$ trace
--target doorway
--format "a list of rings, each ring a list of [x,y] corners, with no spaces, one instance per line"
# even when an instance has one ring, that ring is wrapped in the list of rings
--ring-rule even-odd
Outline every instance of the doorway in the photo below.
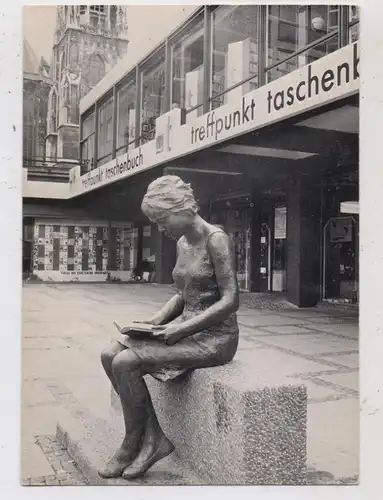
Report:
[[[285,204],[272,201],[262,215],[260,237],[260,292],[286,292],[287,254],[287,208]]]
[[[358,269],[359,265],[358,236],[358,229],[359,225],[358,214],[347,216],[332,217],[326,223],[323,230],[323,282],[322,286],[323,300],[358,303]]]
[[[251,285],[251,213],[250,198],[242,195],[237,198],[233,198],[226,200],[218,200],[211,204],[210,219],[212,224],[221,225],[230,237],[232,241],[239,288],[242,291],[250,291]]]
[[[286,292],[286,278],[287,268],[286,264],[287,260],[287,209],[286,205],[277,205],[273,207],[274,215],[273,249],[272,270],[272,291],[279,292]]]

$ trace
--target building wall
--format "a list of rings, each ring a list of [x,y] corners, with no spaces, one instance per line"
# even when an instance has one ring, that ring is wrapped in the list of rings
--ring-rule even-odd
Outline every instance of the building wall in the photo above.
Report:
[[[79,159],[79,132],[78,127],[71,127],[65,126],[59,130],[59,135],[62,151],[61,157],[67,159]]]
[[[97,33],[90,33],[84,30],[78,29],[69,29],[67,33],[54,50],[55,55],[60,59],[67,60],[68,64],[61,68],[60,80],[63,76],[65,68],[68,66],[70,71],[77,72],[81,69],[83,76],[81,93],[82,97],[88,92],[97,84],[99,80],[93,78],[90,69],[91,56],[97,55],[101,57],[103,70],[100,74],[103,77],[127,52],[128,41],[115,38],[106,37]]]
[[[278,115],[282,119],[310,101],[312,106],[321,94],[340,87],[343,80],[338,78],[337,88],[332,84],[327,89],[319,84],[325,71],[325,58],[334,53],[341,57],[339,35],[344,12],[337,6],[322,6],[318,9],[311,6],[269,7],[239,5],[235,6],[209,6],[206,11],[198,9],[198,15],[185,25],[183,29],[174,33],[164,32],[168,37],[143,57],[134,57],[135,51],[134,44],[130,44],[128,57],[119,64],[81,101],[80,108],[84,120],[86,110],[97,103],[99,120],[102,115],[105,100],[113,100],[112,86],[115,86],[117,97],[122,89],[130,88],[128,105],[124,108],[117,102],[117,123],[130,132],[124,142],[118,145],[118,150],[113,152],[111,135],[97,129],[92,141],[97,137],[98,150],[109,144],[108,157],[101,155],[98,162],[93,161],[93,170],[126,152],[128,145],[132,154],[139,143],[142,147],[155,138],[156,153],[178,149],[176,145],[181,143],[174,130],[184,121],[187,125],[195,123],[190,136],[194,148],[209,136],[211,142],[214,134],[197,127],[196,120],[209,109],[216,113],[209,118],[223,128],[215,138],[240,125],[240,111],[234,111],[234,106],[240,106],[241,97],[246,95],[252,110],[242,118],[245,122],[260,121],[262,116],[270,118]],[[302,84],[294,83],[289,92],[293,92],[291,103],[285,94],[292,83],[285,80],[286,90],[281,92],[276,85],[266,90],[264,85],[294,73],[299,78],[299,69],[311,63],[316,64],[320,74],[311,78],[307,95],[301,95]],[[349,28],[347,36],[342,37],[342,51],[354,38]],[[226,117],[220,107],[225,104],[233,105],[233,113]],[[207,31],[204,27],[208,22],[213,34],[206,40]],[[252,90],[259,93],[250,104],[249,94]],[[165,57],[165,44],[170,48],[171,57]],[[321,29],[314,29],[313,20],[320,21]],[[359,72],[355,61],[354,82]],[[266,59],[273,69],[263,67]],[[117,131],[117,143],[122,133]],[[233,89],[232,85],[246,82]],[[217,120],[222,111],[222,121]],[[199,129],[200,139],[195,138]],[[146,27],[142,27],[141,39]],[[312,42],[317,42],[314,51]],[[209,68],[203,66],[210,61]],[[262,105],[268,103],[262,112]],[[133,120],[127,119],[131,113]],[[141,85],[141,92],[136,91]]]
[[[24,74],[23,83],[23,154],[24,162],[31,162],[37,159],[42,160],[45,154],[45,138],[47,131],[46,121],[48,97],[51,86],[49,82],[38,75],[32,75]]]
[[[36,219],[34,226],[32,257],[33,273],[44,281],[105,281],[110,273],[111,278],[117,278],[125,281],[130,279],[132,272],[136,265],[138,246],[138,230],[128,224],[112,224],[110,228],[106,222],[72,220]]]
[[[150,262],[155,262],[156,244],[156,226],[152,224],[143,226],[143,230],[142,253],[142,261],[146,260]]]
[[[54,200],[55,199],[63,200],[68,198],[70,194],[69,187],[69,183],[47,182],[32,181],[28,180],[28,173],[27,168],[23,168],[23,184],[22,188],[23,192],[23,198],[33,198]]]
[[[48,108],[45,115],[48,125],[47,149],[53,154],[57,152],[58,158],[73,159],[79,159],[79,108],[80,98],[84,97],[116,64],[127,53],[128,41],[125,35],[125,27],[120,24],[112,26],[109,18],[110,14],[109,6],[102,6],[105,10],[105,25],[93,26],[88,10],[96,6],[57,6],[55,42],[52,49],[52,65],[50,71],[53,83],[48,102]],[[126,21],[125,7],[121,7],[123,21]],[[87,13],[82,16],[82,7]]]

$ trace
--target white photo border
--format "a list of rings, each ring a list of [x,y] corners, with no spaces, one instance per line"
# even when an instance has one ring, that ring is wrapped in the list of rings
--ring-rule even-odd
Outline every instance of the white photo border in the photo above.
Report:
[[[360,177],[360,274],[360,364],[361,368],[360,385],[361,436],[360,481],[358,486],[283,487],[138,487],[127,491],[123,488],[101,487],[49,487],[41,488],[21,487],[19,474],[20,452],[21,330],[21,309],[22,289],[21,285],[22,195],[22,12],[23,1],[15,0],[1,4],[0,12],[0,71],[1,75],[0,108],[2,117],[0,125],[1,159],[0,177],[1,227],[0,262],[2,266],[0,288],[2,308],[0,317],[3,346],[0,367],[1,410],[0,415],[0,493],[4,499],[43,498],[58,500],[62,498],[98,500],[110,495],[115,499],[132,498],[166,500],[178,499],[180,495],[190,498],[199,497],[219,499],[232,497],[272,499],[357,499],[378,498],[381,487],[381,446],[383,442],[382,409],[383,390],[382,386],[383,312],[381,289],[383,277],[383,226],[379,218],[383,211],[383,67],[381,63],[383,56],[383,2],[379,0],[344,2],[361,6]],[[134,4],[189,4],[195,2],[157,2],[153,0]],[[318,0],[312,4],[330,3]],[[283,4],[297,2],[284,0]],[[52,2],[40,1],[40,5]],[[237,3],[255,3],[242,1]],[[266,3],[282,3],[276,1]]]

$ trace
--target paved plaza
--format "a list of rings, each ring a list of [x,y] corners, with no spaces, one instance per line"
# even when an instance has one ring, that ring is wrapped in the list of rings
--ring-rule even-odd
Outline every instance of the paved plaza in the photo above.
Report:
[[[112,320],[122,324],[135,319],[145,319],[172,294],[171,287],[157,285],[79,284],[28,284],[23,287],[23,318],[22,475],[25,484],[57,484],[58,477],[67,484],[81,484],[81,476],[63,450],[55,449],[56,421],[70,414],[85,418],[90,415],[107,420],[110,409],[110,386],[100,364],[100,352],[117,333]],[[255,308],[246,297],[239,311],[240,341],[238,356],[251,360],[249,379],[246,383],[251,385],[251,371],[269,369],[276,381],[279,372],[291,378],[291,384],[305,384],[309,392],[307,453],[309,468],[316,477],[335,478],[340,481],[353,482],[358,474],[359,411],[358,390],[358,334],[357,311],[316,308],[301,310],[284,304],[280,306]],[[62,460],[51,461],[55,454]]]

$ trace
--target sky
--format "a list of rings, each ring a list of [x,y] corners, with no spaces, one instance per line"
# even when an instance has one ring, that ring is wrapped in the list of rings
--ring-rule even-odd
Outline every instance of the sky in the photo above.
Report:
[[[49,64],[50,63],[55,26],[56,5],[44,5],[32,6],[23,6],[23,34],[33,49],[39,61],[41,56],[43,56]]]

